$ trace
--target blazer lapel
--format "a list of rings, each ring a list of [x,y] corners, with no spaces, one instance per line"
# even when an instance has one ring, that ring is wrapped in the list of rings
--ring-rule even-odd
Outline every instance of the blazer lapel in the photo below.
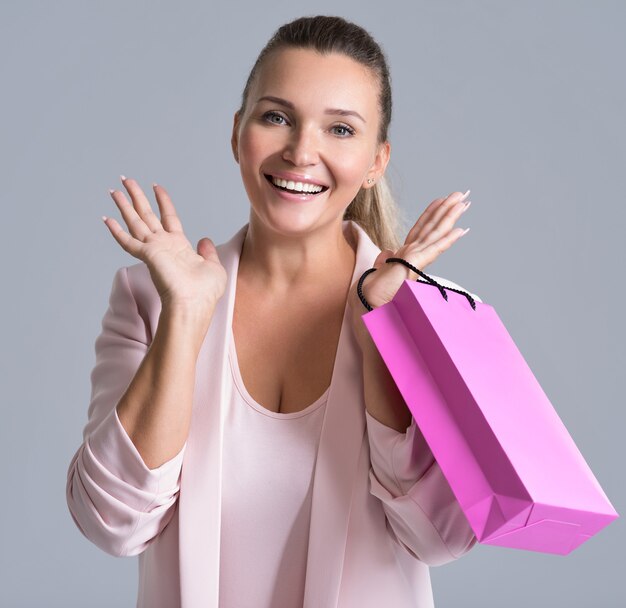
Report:
[[[314,477],[304,602],[304,608],[337,607],[344,558],[353,489],[356,478],[358,460],[366,430],[360,350],[353,331],[349,310],[346,303],[330,389],[322,428]],[[344,220],[344,230],[352,228],[358,242],[356,260],[351,284],[366,270],[371,267],[380,250],[357,223]]]
[[[226,290],[216,307],[212,321],[198,356],[192,416],[185,457],[182,469],[179,500],[179,554],[182,608],[217,608],[219,603],[219,579],[222,467],[222,444],[225,409],[230,402],[230,391],[233,385],[228,378],[228,352],[227,346],[228,329],[232,324],[232,305],[234,301],[236,276],[241,249],[247,228],[247,223],[227,242],[216,247],[218,256],[228,275]]]

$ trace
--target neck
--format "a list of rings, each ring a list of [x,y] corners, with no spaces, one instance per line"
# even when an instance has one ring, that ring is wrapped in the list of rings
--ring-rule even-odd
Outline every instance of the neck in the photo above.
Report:
[[[353,235],[347,225],[345,235],[342,220],[305,232],[294,231],[288,234],[275,231],[262,224],[251,215],[242,249],[239,266],[239,274],[249,284],[263,285],[263,289],[281,293],[301,289],[319,288],[343,282],[346,275],[352,276],[356,260],[356,235]]]

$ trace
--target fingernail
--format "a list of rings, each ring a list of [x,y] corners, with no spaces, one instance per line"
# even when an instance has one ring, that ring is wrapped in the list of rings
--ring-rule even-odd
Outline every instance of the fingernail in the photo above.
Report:
[[[459,235],[460,237],[466,234],[470,229],[469,227],[467,228]]]
[[[462,211],[463,212],[465,212],[470,206],[472,201],[470,200],[468,200],[464,202],[465,206]]]
[[[120,175],[120,178],[122,182],[127,179],[126,176],[122,175]]]
[[[109,189],[109,193],[112,194],[114,193],[114,189]]]
[[[101,216],[103,221],[106,223],[107,218],[108,220],[107,216],[103,216],[105,215]]]
[[[158,185],[155,181],[152,185],[153,188],[156,188]]]
[[[460,201],[462,202],[468,197],[471,190],[468,189],[466,193],[461,197]]]

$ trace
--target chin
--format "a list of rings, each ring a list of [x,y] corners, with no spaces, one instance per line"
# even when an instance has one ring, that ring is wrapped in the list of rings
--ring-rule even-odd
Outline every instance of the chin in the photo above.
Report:
[[[343,212],[333,221],[323,214],[307,212],[290,213],[283,210],[274,208],[260,214],[255,211],[251,211],[251,221],[265,226],[276,232],[286,236],[288,235],[295,236],[305,234],[318,229],[322,226],[334,221],[342,222],[343,216]]]

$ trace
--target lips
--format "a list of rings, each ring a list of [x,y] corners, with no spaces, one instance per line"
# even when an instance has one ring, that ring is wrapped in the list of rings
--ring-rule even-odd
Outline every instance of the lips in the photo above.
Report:
[[[283,179],[286,181],[290,181],[313,184],[314,185],[321,186],[322,190],[315,194],[320,194],[324,192],[329,189],[329,187],[317,182],[312,182],[308,180],[304,180],[290,177],[289,178],[278,175],[274,175],[274,177],[278,177],[279,179]],[[272,185],[276,187],[272,180],[272,174],[264,174],[264,176],[268,182]]]

